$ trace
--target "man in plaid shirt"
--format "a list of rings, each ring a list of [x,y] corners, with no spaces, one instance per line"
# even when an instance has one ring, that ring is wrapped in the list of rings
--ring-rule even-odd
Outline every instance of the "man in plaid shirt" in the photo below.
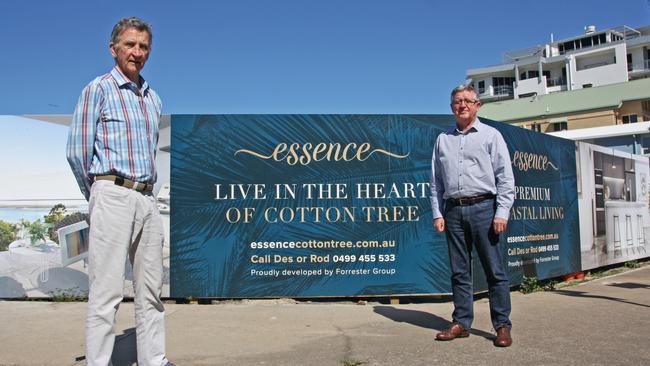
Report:
[[[156,178],[155,160],[158,138],[158,126],[161,114],[161,100],[140,74],[149,56],[152,42],[152,34],[150,25],[138,18],[123,18],[113,27],[109,47],[116,65],[110,72],[91,81],[83,90],[74,113],[68,140],[67,157],[82,192],[89,201],[90,226],[89,249],[89,294],[86,324],[86,357],[88,365],[110,365],[115,337],[113,327],[117,310],[123,298],[126,258],[128,257],[133,267],[134,298],[136,317],[137,351],[139,365],[172,365],[165,356],[164,308],[160,298],[162,287],[162,249],[164,238],[161,218],[152,191]]]

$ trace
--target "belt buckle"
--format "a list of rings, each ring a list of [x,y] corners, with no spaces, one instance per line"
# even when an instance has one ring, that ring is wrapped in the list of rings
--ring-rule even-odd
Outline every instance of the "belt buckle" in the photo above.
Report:
[[[471,202],[468,201],[470,200],[464,197],[462,197],[458,199],[458,204],[462,206],[467,205]]]
[[[125,182],[123,177],[119,176],[115,176],[114,184],[120,186],[124,186],[124,184]]]

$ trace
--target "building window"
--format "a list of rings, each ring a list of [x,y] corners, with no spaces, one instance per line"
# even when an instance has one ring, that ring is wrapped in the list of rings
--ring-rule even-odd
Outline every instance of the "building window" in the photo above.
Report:
[[[644,101],[642,101],[642,107],[643,111],[650,114],[650,101],[648,100]]]
[[[493,77],[492,80],[493,89],[494,89],[493,95],[513,95],[513,84],[515,81],[515,77]]]
[[[600,41],[599,43],[599,37],[598,35],[594,35],[593,37],[592,35],[592,42],[594,46],[599,45]]]
[[[539,72],[536,70],[528,70],[530,71],[525,71],[520,74],[520,80],[524,80],[533,78],[537,78],[539,76]]]
[[[627,56],[627,68],[628,72],[633,70],[632,58],[632,54],[628,53]]]
[[[643,138],[642,140],[642,144],[643,154],[647,155],[650,154],[650,138]]]
[[[638,117],[636,114],[632,114],[630,115],[626,115],[622,116],[622,122],[623,124],[636,123],[638,122]]]
[[[574,42],[570,41],[571,42],[565,42],[564,44],[564,48],[567,52],[570,51],[574,50]]]
[[[552,128],[553,132],[561,131],[566,130],[568,129],[567,122],[565,121],[563,122],[557,122],[552,124]]]
[[[541,132],[541,124],[536,123],[532,123],[534,124],[529,125],[530,130],[537,132]]]
[[[479,94],[484,94],[485,92],[485,80],[484,82],[483,80],[478,82],[478,90]]]
[[[558,44],[558,49],[560,54],[567,52],[584,48],[588,48],[594,46],[607,43],[607,38],[605,33],[602,34],[584,37],[584,38],[577,39]],[[612,36],[612,41],[618,40],[613,34]]]
[[[493,85],[498,86],[512,86],[515,80],[515,78],[511,77],[493,77]]]

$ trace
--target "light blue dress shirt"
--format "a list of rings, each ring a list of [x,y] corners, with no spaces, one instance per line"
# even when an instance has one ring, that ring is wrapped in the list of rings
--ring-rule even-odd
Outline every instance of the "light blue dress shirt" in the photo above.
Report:
[[[514,179],[509,152],[506,144],[498,130],[483,123],[477,118],[473,123],[471,128],[464,134],[455,127],[439,135],[436,141],[432,156],[431,199],[433,219],[442,217],[444,199],[468,197],[486,194],[495,194],[497,206],[495,216],[507,220],[514,201]]]
[[[143,78],[141,89],[123,74],[118,67],[114,67],[110,72],[95,79],[85,87],[78,101],[71,123],[67,147],[67,157],[75,177],[84,196],[88,199],[93,176],[111,174],[118,175],[137,182],[155,183],[157,176],[155,168],[156,149],[159,136],[159,125],[162,104],[159,97]]]

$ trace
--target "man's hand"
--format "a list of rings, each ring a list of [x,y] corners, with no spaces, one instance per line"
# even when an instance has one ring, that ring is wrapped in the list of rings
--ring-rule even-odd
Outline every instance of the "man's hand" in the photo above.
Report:
[[[441,217],[439,218],[434,219],[433,224],[434,228],[439,232],[443,232],[445,229],[445,222],[444,218]]]
[[[496,234],[500,234],[506,230],[507,226],[507,220],[502,218],[495,217],[493,220],[493,227],[494,231]]]

